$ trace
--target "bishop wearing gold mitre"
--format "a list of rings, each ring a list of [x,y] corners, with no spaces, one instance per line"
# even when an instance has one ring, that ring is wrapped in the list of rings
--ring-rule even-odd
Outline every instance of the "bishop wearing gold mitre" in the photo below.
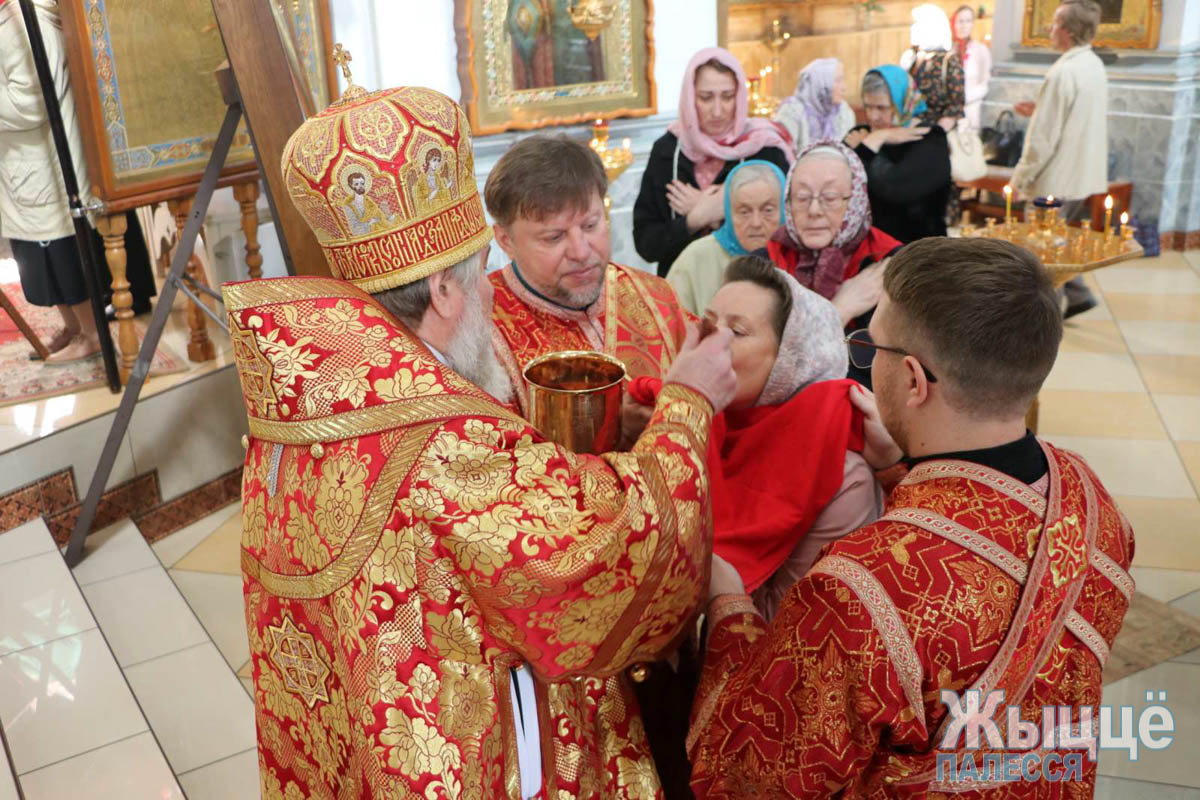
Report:
[[[599,350],[621,359],[631,379],[643,376],[662,377],[685,339],[685,314],[668,282],[642,270],[612,263],[608,223],[603,200],[607,190],[607,176],[599,156],[585,144],[567,138],[541,135],[524,138],[507,150],[490,171],[485,186],[485,198],[498,241],[511,263],[490,276],[495,289],[496,349],[517,390],[518,406],[524,411],[526,399],[520,372],[530,360],[547,353],[565,350]]]
[[[476,186],[467,120],[451,99],[425,88],[398,88],[369,93],[353,86],[337,103],[306,121],[289,141],[282,160],[285,183],[340,279],[298,277],[227,284],[224,292],[250,429],[244,473],[242,559],[263,798],[477,798],[656,797],[662,794],[623,668],[656,655],[675,639],[703,596],[709,569],[710,536],[705,453],[711,416],[726,405],[735,385],[725,332],[684,344],[645,431],[628,454],[577,455],[549,442],[502,402],[511,390],[490,348],[492,286],[483,275],[490,238]],[[364,176],[389,223],[367,233],[351,232],[342,213],[350,173]],[[415,196],[434,149],[448,178],[438,204],[418,203]]]

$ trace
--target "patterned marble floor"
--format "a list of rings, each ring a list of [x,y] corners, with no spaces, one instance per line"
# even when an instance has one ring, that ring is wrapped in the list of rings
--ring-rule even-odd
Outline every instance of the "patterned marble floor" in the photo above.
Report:
[[[90,539],[92,554],[72,575],[48,546],[38,522],[0,537],[0,714],[25,798],[177,798],[234,800],[257,797],[256,760],[238,560],[240,516],[232,505],[148,547],[128,522]],[[1200,251],[1137,261],[1088,277],[1103,303],[1069,323],[1060,357],[1041,399],[1041,435],[1083,453],[1131,519],[1138,539],[1134,571],[1140,592],[1200,618],[1200,286]],[[1136,763],[1118,751],[1102,753],[1096,797],[1106,800],[1153,797],[1168,800],[1200,800],[1200,761],[1193,755],[1200,732],[1200,649],[1169,659],[1105,686],[1104,702],[1142,707],[1145,691],[1166,691],[1176,724],[1176,742],[1165,750],[1141,753]],[[0,767],[0,800],[17,797],[12,778]]]

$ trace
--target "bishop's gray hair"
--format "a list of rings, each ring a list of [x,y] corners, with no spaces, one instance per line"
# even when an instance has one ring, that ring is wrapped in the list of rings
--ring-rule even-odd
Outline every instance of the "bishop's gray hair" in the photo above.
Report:
[[[376,293],[372,295],[385,309],[411,329],[417,329],[431,303],[431,294],[429,276],[417,281]],[[480,265],[480,253],[476,252],[447,269],[450,278],[461,287],[469,288],[472,282],[478,280]]]

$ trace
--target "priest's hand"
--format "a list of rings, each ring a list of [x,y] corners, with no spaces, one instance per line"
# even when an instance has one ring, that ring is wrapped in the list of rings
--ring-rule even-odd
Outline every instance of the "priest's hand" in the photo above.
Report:
[[[720,595],[737,594],[745,594],[745,587],[740,575],[732,565],[714,552],[712,559],[712,565],[709,590],[709,601]]]
[[[873,393],[861,385],[854,385],[849,392],[852,404],[864,414],[864,448],[862,453],[863,457],[874,470],[881,470],[893,466],[903,457],[903,452],[883,425]]]
[[[1020,115],[1026,117],[1031,117],[1035,111],[1036,105],[1034,101],[1020,101],[1022,102],[1015,103],[1013,107],[1015,112]]]
[[[653,406],[642,405],[632,398],[632,396],[627,392],[622,395],[621,418],[621,441],[618,449],[625,451],[629,450],[641,435],[649,421],[654,410]]]
[[[705,397],[712,405],[715,413],[721,413],[733,398],[737,388],[737,379],[732,367],[730,345],[733,335],[729,329],[722,327],[701,339],[698,326],[689,323],[685,343],[664,378],[664,383],[677,383],[693,389]]]

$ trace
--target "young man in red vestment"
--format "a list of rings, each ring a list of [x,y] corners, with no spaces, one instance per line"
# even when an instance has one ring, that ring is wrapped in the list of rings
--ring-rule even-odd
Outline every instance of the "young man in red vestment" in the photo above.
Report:
[[[697,797],[908,797],[971,790],[973,797],[1091,797],[1096,771],[1088,755],[1046,745],[1021,757],[1034,760],[1031,779],[1006,782],[939,768],[947,755],[960,765],[983,754],[967,750],[957,724],[968,701],[949,708],[967,690],[1005,693],[996,713],[982,712],[1004,730],[1007,705],[1020,707],[1020,718],[1041,728],[1043,707],[1056,706],[1078,724],[1082,708],[1100,702],[1102,669],[1132,595],[1132,534],[1126,520],[1081,457],[1033,437],[1024,427],[1024,415],[1056,358],[1062,327],[1053,287],[1037,259],[1019,247],[995,240],[930,238],[905,246],[891,261],[869,336],[851,343],[851,359],[871,363],[880,421],[901,448],[910,471],[891,492],[883,518],[836,541],[787,595],[769,627],[755,611],[735,571],[715,558],[708,611],[708,645],[688,742]],[[1078,775],[1062,772],[1069,755],[1079,767]]]

